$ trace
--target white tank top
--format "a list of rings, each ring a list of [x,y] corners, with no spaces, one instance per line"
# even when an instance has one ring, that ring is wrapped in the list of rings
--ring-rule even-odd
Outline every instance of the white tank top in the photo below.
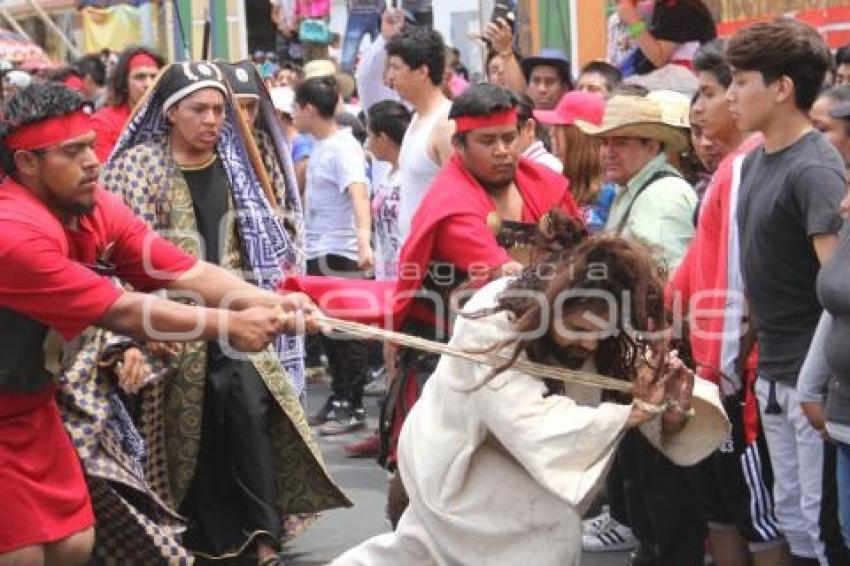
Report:
[[[450,101],[445,101],[428,115],[423,117],[417,113],[411,122],[404,136],[399,155],[399,169],[401,185],[399,201],[399,232],[401,243],[405,241],[410,231],[412,218],[440,169],[439,165],[434,162],[428,151],[428,143],[435,124],[441,118],[447,117],[451,105]]]

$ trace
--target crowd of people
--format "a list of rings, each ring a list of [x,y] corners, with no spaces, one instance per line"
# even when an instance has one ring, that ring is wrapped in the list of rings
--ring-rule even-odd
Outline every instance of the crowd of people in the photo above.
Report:
[[[790,18],[752,25],[721,41],[701,0],[621,2],[610,20],[608,59],[589,62],[575,78],[567,55],[553,48],[525,57],[518,51],[513,21],[498,17],[484,28],[486,81],[475,83],[432,24],[432,11],[390,8],[364,0],[351,11],[358,33],[374,39],[358,58],[346,36],[345,58],[298,61],[259,52],[250,61],[167,62],[146,46],[86,57],[44,78],[13,71],[4,75],[0,154],[0,565],[169,564],[240,558],[266,566],[288,563],[281,549],[326,510],[352,505],[328,473],[314,435],[347,435],[350,456],[375,458],[388,471],[387,518],[392,529],[349,550],[332,562],[339,565],[578,563],[582,553],[630,550],[633,566],[703,565],[707,552],[717,565],[850,565],[850,361],[846,359],[843,260],[849,257],[847,167],[850,162],[850,46],[831,53],[818,30]],[[433,346],[430,350],[330,331],[323,315],[381,327]],[[327,373],[331,395],[307,415],[306,389]],[[366,394],[382,395],[377,431],[367,431]]]

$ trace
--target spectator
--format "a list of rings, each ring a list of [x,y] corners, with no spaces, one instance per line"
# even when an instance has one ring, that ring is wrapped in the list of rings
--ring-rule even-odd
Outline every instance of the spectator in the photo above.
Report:
[[[372,197],[372,214],[375,231],[375,278],[379,280],[397,279],[398,259],[401,246],[401,239],[399,229],[399,203],[401,186],[398,161],[402,142],[412,117],[406,106],[394,101],[384,101],[373,106],[369,111],[367,148],[376,159],[390,164],[390,170],[386,176],[375,184]]]
[[[102,60],[101,56],[96,54],[89,54],[76,61],[74,65],[83,81],[83,91],[87,99],[93,102],[97,109],[103,106],[106,101],[106,77],[107,79],[106,67]]]
[[[814,289],[818,269],[833,253],[841,223],[838,208],[845,193],[845,166],[837,151],[812,126],[808,114],[829,67],[831,56],[822,35],[806,24],[787,19],[748,27],[731,37],[726,47],[726,56],[735,76],[725,97],[740,129],[764,133],[765,143],[750,153],[743,165],[737,219],[739,224],[743,281],[757,333],[759,350],[758,373],[755,389],[773,467],[776,516],[795,560],[805,563],[850,564],[838,526],[833,475],[825,473],[834,456],[834,446],[825,445],[819,432],[806,421],[800,409],[796,388],[797,378],[822,310]]]
[[[365,36],[369,36],[370,42],[374,42],[380,34],[381,14],[386,7],[386,0],[348,0],[348,6],[347,19],[340,62],[341,70],[346,73],[353,74],[360,44]]]
[[[841,86],[850,84],[850,44],[838,48],[835,54],[835,69],[834,82],[835,86]]]
[[[558,159],[563,162],[563,173],[570,183],[570,190],[581,210],[583,222],[590,233],[596,233],[602,230],[606,223],[610,207],[616,195],[616,185],[604,181],[600,151],[601,143],[598,139],[584,134],[574,123],[578,119],[597,125],[601,124],[605,106],[605,101],[599,94],[576,91],[565,94],[554,111],[535,111],[534,115],[538,122],[551,127],[553,142],[553,151]]]
[[[445,66],[445,46],[439,33],[430,29],[413,26],[405,27],[402,31],[398,11],[388,10],[384,16],[391,39],[386,43],[387,65],[387,75],[389,82],[402,98],[414,108],[415,114],[405,136],[399,158],[400,173],[402,186],[399,223],[401,236],[403,241],[409,232],[412,218],[439,171],[452,154],[451,139],[453,128],[447,117],[452,103],[440,92]]]
[[[517,100],[518,122],[519,134],[517,142],[517,148],[521,156],[541,164],[558,173],[562,173],[564,169],[563,163],[547,149],[544,138],[548,141],[548,134],[536,114],[533,103],[529,97],[523,94],[517,94]]]
[[[494,85],[509,88],[505,79],[504,60],[497,52],[490,50],[487,55],[486,66],[487,82]]]
[[[576,89],[580,91],[596,93],[606,96],[610,95],[619,86],[622,81],[622,73],[618,68],[604,61],[592,61],[583,67],[577,82]]]
[[[144,47],[130,47],[121,54],[111,79],[110,88],[110,97],[108,103],[93,116],[93,127],[97,135],[94,150],[101,162],[105,162],[109,156],[133,110],[153,83],[153,82],[164,62],[161,56]]]
[[[827,140],[838,150],[846,164],[850,163],[850,84],[831,88],[822,92],[812,107],[810,114],[814,127],[826,136]]]
[[[305,196],[307,272],[312,275],[340,275],[358,278],[373,267],[374,260],[371,244],[369,193],[364,152],[348,129],[338,127],[334,120],[339,94],[336,81],[329,77],[307,79],[295,90],[294,123],[300,131],[311,134],[316,140],[307,168]],[[311,419],[311,425],[321,425],[320,434],[332,435],[350,432],[365,427],[365,412],[362,401],[368,362],[367,345],[361,341],[333,339],[322,335],[322,346],[328,358],[333,392],[324,405]]]
[[[693,235],[693,216],[696,204],[696,196],[692,188],[668,162],[666,151],[683,151],[687,146],[686,135],[679,129],[664,122],[661,108],[657,103],[644,97],[616,95],[607,101],[602,125],[576,119],[575,123],[584,133],[602,139],[602,159],[606,180],[618,184],[618,192],[606,225],[606,230],[645,241],[657,247],[660,254],[659,262],[670,271],[676,267]]]
[[[458,61],[455,54],[456,49],[447,47],[446,50],[446,63],[443,76],[442,90],[445,97],[450,100],[459,95],[469,87],[469,82],[460,75],[457,71]]]
[[[655,0],[652,12],[652,20],[648,23],[644,20],[636,2],[632,0],[617,0],[617,8],[620,19],[627,28],[629,34],[636,42],[639,48],[634,63],[634,73],[639,74],[646,74],[671,64],[680,65],[690,68],[693,57],[700,45],[716,38],[716,29],[712,15],[702,0]]]
[[[536,108],[542,110],[553,110],[562,96],[573,88],[571,73],[570,62],[566,55],[560,50],[547,48],[542,50],[537,56],[524,58],[522,62],[522,71],[528,86],[527,92],[534,102]]]

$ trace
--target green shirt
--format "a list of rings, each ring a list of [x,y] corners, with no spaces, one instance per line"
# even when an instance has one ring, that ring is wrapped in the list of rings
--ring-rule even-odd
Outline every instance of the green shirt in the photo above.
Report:
[[[654,248],[654,254],[661,266],[671,274],[681,261],[695,232],[693,220],[697,204],[697,196],[694,190],[667,162],[666,155],[662,153],[652,160],[623,187],[618,187],[618,193],[612,205],[605,229],[609,232],[616,232],[634,201],[621,234],[624,238],[640,240]],[[654,174],[665,169],[676,174],[655,181],[645,188],[638,199],[634,200],[640,189]]]

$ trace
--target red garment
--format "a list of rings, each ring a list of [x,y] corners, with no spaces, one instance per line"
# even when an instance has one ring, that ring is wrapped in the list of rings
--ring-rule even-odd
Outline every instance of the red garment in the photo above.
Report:
[[[8,177],[0,186],[0,299],[0,305],[57,330],[68,340],[101,318],[122,292],[107,278],[97,274],[83,264],[94,264],[99,258],[115,265],[117,274],[139,289],[159,288],[194,265],[195,260],[155,235],[114,196],[98,189],[94,210],[90,214],[81,216],[77,230],[66,229],[50,211],[26,189]],[[77,456],[61,422],[54,396],[54,386],[32,393],[0,392],[0,554],[22,547],[56,541],[93,525],[94,521],[85,481]],[[0,340],[15,329],[0,328]]]
[[[128,104],[121,105],[107,105],[103,107],[94,114],[92,118],[92,125],[97,135],[94,147],[94,150],[98,158],[102,163],[107,160],[131,114],[131,110]]]
[[[459,156],[455,154],[438,175],[413,218],[411,231],[400,252],[398,281],[360,281],[331,277],[308,276],[288,278],[282,287],[287,290],[305,292],[329,315],[371,324],[400,328],[408,315],[425,323],[434,324],[433,314],[412,304],[415,293],[419,290],[430,263],[435,261],[450,263],[468,274],[485,273],[511,260],[506,250],[499,246],[493,233],[487,224],[487,215],[496,210],[487,193],[463,166]],[[569,183],[563,176],[522,157],[515,176],[516,185],[523,198],[522,222],[535,223],[552,208],[559,207],[572,217],[581,218],[580,211],[568,189]]]
[[[92,213],[80,217],[79,230],[67,230],[52,213],[24,187],[8,177],[0,186],[0,263],[4,268],[0,274],[0,306],[14,310],[57,330],[67,339],[73,338],[100,318],[122,293],[109,279],[96,274],[89,267],[106,254],[121,278],[142,291],[159,288],[193,266],[196,260],[155,234],[122,203],[119,198],[100,189],[96,192],[96,203]]]
[[[728,269],[730,234],[731,194],[740,180],[735,174],[736,163],[762,142],[761,136],[752,136],[721,162],[707,189],[700,210],[696,233],[682,262],[670,281],[667,291],[669,301],[673,302],[674,293],[680,295],[672,305],[679,306],[688,317],[692,354],[700,376],[724,387],[721,376],[723,360],[728,358],[726,349],[730,346],[721,339],[724,329],[730,275]],[[746,442],[754,441],[757,431],[757,408],[751,395],[747,399],[744,413]],[[743,388],[749,393],[757,364],[757,352],[755,347],[746,359]],[[742,336],[740,319],[726,324],[726,330]],[[733,347],[741,346],[738,340]]]

